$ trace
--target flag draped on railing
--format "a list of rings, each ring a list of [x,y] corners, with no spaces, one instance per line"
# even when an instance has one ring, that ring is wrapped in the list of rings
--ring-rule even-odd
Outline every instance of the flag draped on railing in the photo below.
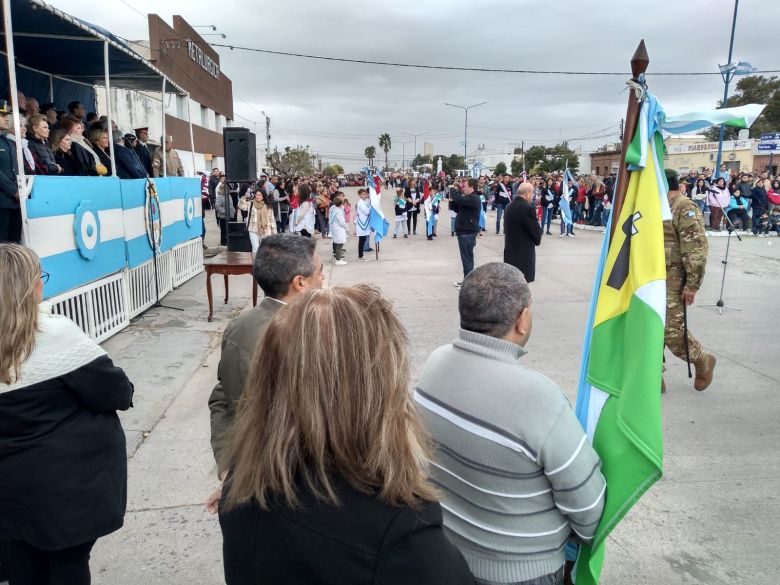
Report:
[[[663,142],[652,109],[659,108],[656,99],[647,94],[641,109],[636,142],[642,142],[638,152],[626,154],[626,161],[634,170],[630,173],[627,193],[619,217],[610,219],[618,223],[613,238],[609,243],[610,227],[606,229],[595,292],[592,302],[584,347],[576,414],[602,461],[602,471],[607,481],[607,495],[603,515],[591,546],[582,545],[577,563],[576,580],[578,585],[598,584],[604,558],[606,538],[639,498],[663,475],[663,456],[660,395],[666,303],[666,270],[662,220],[671,218],[663,169]]]

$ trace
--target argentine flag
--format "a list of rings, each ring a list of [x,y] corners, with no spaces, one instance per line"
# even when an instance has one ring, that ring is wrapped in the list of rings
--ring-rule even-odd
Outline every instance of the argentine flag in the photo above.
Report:
[[[385,217],[381,207],[380,197],[379,195],[381,188],[381,177],[375,176],[372,170],[367,167],[363,170],[366,174],[371,208],[369,219],[369,225],[375,234],[375,241],[378,245],[387,234],[389,229],[389,222]]]

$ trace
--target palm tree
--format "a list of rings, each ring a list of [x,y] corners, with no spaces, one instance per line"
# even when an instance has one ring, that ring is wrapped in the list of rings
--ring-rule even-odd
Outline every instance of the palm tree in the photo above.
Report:
[[[369,166],[373,166],[373,161],[375,157],[376,153],[376,148],[373,146],[369,146],[365,148],[364,153],[365,157],[368,159],[369,165]]]
[[[391,138],[388,133],[384,133],[379,136],[378,141],[380,148],[384,151],[385,155],[385,168],[389,167],[388,166],[388,153],[391,148]]]

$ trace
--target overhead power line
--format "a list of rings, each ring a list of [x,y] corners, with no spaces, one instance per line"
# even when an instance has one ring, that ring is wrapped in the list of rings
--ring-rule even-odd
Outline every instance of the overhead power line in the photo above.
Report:
[[[453,66],[418,64],[381,61],[362,59],[355,59],[298,53],[225,44],[210,43],[212,47],[217,47],[282,56],[294,57],[327,61],[384,66],[436,70],[471,72],[502,73],[548,75],[604,76],[608,75],[621,76],[632,75],[627,72],[547,70],[488,68]],[[651,72],[646,75],[665,76],[700,76],[721,75],[717,70],[713,72]],[[754,73],[779,73],[780,70],[762,70]]]

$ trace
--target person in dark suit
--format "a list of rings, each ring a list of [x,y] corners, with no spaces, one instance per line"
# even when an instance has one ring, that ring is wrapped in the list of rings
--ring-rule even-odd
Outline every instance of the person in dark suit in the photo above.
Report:
[[[533,282],[535,278],[535,247],[540,245],[542,237],[542,229],[537,219],[534,207],[530,203],[533,197],[533,186],[529,183],[522,183],[518,189],[517,196],[506,209],[504,217],[505,244],[504,253],[504,262],[514,266],[523,273],[527,282]]]
[[[0,242],[20,242],[22,233],[22,221],[18,190],[17,177],[18,170],[15,143],[6,136],[11,122],[12,110],[7,101],[0,99]]]
[[[114,155],[116,166],[116,174],[121,179],[141,179],[147,177],[145,170],[135,152],[131,149],[125,146],[122,132],[117,130],[113,132],[114,143]]]
[[[389,302],[373,286],[308,290],[278,310],[257,347],[224,461],[229,471],[219,509],[226,584],[341,585],[466,585],[474,581],[462,554],[447,539],[442,528],[442,510],[426,471],[431,446],[409,392],[410,362],[405,330]],[[392,356],[388,359],[371,359],[373,355]]]
[[[208,403],[211,415],[211,444],[218,467],[220,480],[224,479],[226,469],[222,459],[226,434],[232,427],[238,403],[244,388],[255,347],[276,312],[299,293],[310,288],[321,288],[323,280],[321,259],[316,252],[316,242],[293,234],[275,234],[261,239],[255,258],[253,274],[265,297],[257,307],[232,320],[224,332],[222,340],[222,353],[217,372],[218,381],[211,394]],[[221,492],[221,487],[207,499],[209,510],[215,513]]]
[[[152,157],[147,146],[148,136],[148,128],[139,128],[134,130],[137,140],[134,148],[137,155],[146,174],[145,176],[153,177]]]

